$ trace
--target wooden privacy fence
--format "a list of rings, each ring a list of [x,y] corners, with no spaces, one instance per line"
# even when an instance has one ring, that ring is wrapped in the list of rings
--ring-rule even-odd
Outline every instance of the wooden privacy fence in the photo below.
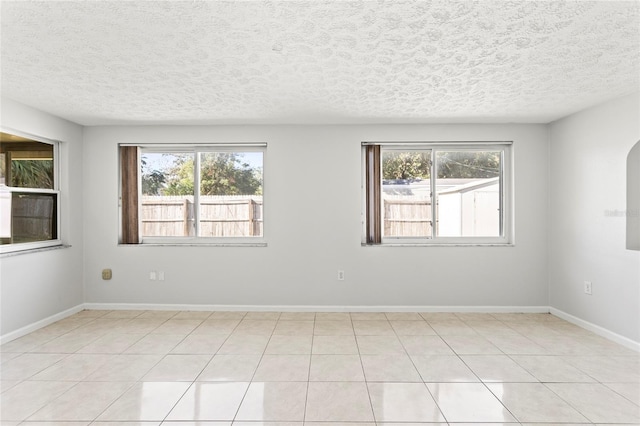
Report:
[[[400,237],[405,236],[431,236],[432,220],[431,200],[401,199],[384,199],[383,201],[383,206],[384,230],[383,235]]]
[[[246,237],[263,235],[263,201],[261,196],[200,196],[200,237]],[[143,196],[141,206],[142,236],[196,236],[194,197]],[[431,236],[433,224],[431,200],[422,198],[383,198],[383,235],[400,237]],[[457,208],[461,211],[452,215],[449,211],[444,212],[440,223],[441,228],[450,222],[441,221],[459,221],[468,216],[474,224],[484,223],[488,220],[499,224],[495,203],[490,205],[492,215],[486,220],[484,210],[480,211],[476,202],[463,209],[461,204]],[[497,231],[487,231],[484,226],[481,231],[470,229],[460,229],[460,224],[453,224],[458,226],[452,235],[494,235]],[[438,207],[442,213],[443,204]]]
[[[235,237],[262,236],[263,228],[263,201],[261,196],[200,196],[200,237]],[[196,236],[195,205],[192,197],[156,196],[143,196],[141,204],[141,223],[143,236]]]

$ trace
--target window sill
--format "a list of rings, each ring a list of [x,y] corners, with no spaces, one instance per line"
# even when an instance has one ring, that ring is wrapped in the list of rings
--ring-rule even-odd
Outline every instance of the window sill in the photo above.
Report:
[[[130,244],[118,244],[119,247],[267,247],[267,243],[265,242],[263,243],[152,243]]]
[[[55,250],[69,248],[73,247],[71,245],[59,244],[61,245],[49,246],[50,247],[30,248],[0,253],[0,258],[12,257],[15,256],[35,253]]]

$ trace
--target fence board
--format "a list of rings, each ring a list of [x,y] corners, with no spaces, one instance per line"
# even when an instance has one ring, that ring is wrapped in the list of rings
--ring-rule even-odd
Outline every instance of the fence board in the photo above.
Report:
[[[200,236],[207,237],[230,237],[261,236],[263,227],[262,222],[262,196],[200,196]],[[142,236],[195,236],[195,208],[192,197],[145,196],[142,200],[141,214],[142,230]]]
[[[383,199],[383,214],[384,236],[401,237],[431,236],[432,232],[431,201],[427,200],[403,199],[394,198],[390,199]]]

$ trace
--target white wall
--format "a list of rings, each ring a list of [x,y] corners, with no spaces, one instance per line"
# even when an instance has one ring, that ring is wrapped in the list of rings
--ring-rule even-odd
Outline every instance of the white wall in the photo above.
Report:
[[[403,305],[480,306],[548,306],[546,212],[548,164],[547,128],[543,125],[359,125],[355,126],[181,126],[95,127],[85,129],[84,140],[85,277],[86,303],[129,303],[251,305],[399,306]],[[361,141],[461,141],[513,140],[515,160],[516,247],[361,247]],[[268,247],[168,247],[118,246],[118,143],[235,142],[268,142],[265,164],[265,234]],[[166,281],[149,281],[148,276],[150,270],[165,270]],[[101,281],[100,270],[113,268],[113,280]],[[336,281],[338,269],[345,270],[346,281]]]
[[[71,248],[60,249],[0,258],[0,335],[4,335],[53,315],[74,307],[83,302],[83,279],[82,272],[83,250],[82,209],[82,127],[10,100],[3,98],[1,102],[0,124],[6,129],[15,130],[50,139],[61,141],[60,148],[61,174],[61,235],[64,244],[72,245]]]
[[[636,93],[569,116],[550,125],[550,154],[549,267],[550,305],[558,309],[640,343],[640,252],[625,249],[625,218],[622,213],[626,207],[626,161],[630,148],[640,139],[640,95]],[[592,281],[593,295],[583,293],[583,281]]]

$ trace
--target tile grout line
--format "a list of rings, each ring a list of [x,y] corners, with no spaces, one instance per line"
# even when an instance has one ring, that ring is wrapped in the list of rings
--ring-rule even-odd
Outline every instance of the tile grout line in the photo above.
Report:
[[[243,403],[253,383],[254,378],[258,370],[263,359],[272,337],[276,327],[279,320],[278,319],[270,335],[259,359],[255,369],[252,375],[246,390],[245,391],[243,396],[241,399],[235,414],[234,415],[232,421],[231,419],[232,424],[237,421],[237,417],[239,413]],[[239,326],[246,317],[247,313],[245,313],[241,320],[234,330]]]
[[[462,363],[477,377],[479,381],[490,394],[494,396],[494,397],[502,406],[518,423],[522,424],[520,420],[509,410],[500,398],[489,388],[487,384],[464,360],[461,355],[454,351]],[[506,356],[510,359],[509,355],[505,353],[502,349],[498,347],[488,340],[485,336],[481,336],[486,340],[492,345],[498,349],[502,355]],[[471,356],[468,353],[467,356]],[[499,353],[494,355],[500,355]],[[481,353],[477,355],[482,355]],[[476,331],[474,328],[474,332]],[[514,363],[516,362],[512,360]]]
[[[615,382],[607,382],[605,383],[600,383],[608,389],[620,396],[626,399],[632,403],[639,406],[640,408],[640,401],[634,401],[607,385],[607,383],[610,384],[617,383]],[[640,383],[636,383],[630,382],[628,383],[634,384],[640,387]],[[620,383],[622,382],[617,382]]]
[[[447,418],[430,389],[429,388],[423,378],[413,359],[407,350],[400,337],[394,327],[391,325],[396,337],[400,343],[406,355],[409,359],[414,368],[421,380],[424,387],[430,395],[440,414],[447,424],[450,424]],[[423,321],[432,329],[433,329],[437,336],[440,337],[447,346],[449,346],[447,342],[442,339],[428,322],[426,319],[422,318]],[[450,349],[455,353],[451,347]]]
[[[154,368],[160,364],[172,350],[180,344],[190,333],[189,333],[177,343],[166,353],[152,366],[143,373],[138,380],[134,381],[124,392],[109,404],[89,423],[92,424],[125,394],[138,383],[144,383],[143,378],[147,374]],[[188,391],[191,386],[190,384],[176,401],[176,403],[172,406],[164,417],[160,422],[160,424],[162,423]],[[153,331],[160,327],[171,319],[177,313],[163,321],[157,326],[144,335],[140,340],[147,336],[151,335]],[[155,354],[127,354],[130,355],[157,355]],[[130,320],[138,319],[143,313],[140,314]],[[125,351],[134,345],[135,343],[130,346]],[[123,351],[121,354],[126,356]]]
[[[167,418],[193,386],[197,384],[196,383],[198,378],[210,363],[220,349],[232,334],[233,332],[238,326],[242,320],[239,321],[239,322],[229,335],[216,350],[214,354],[212,354],[209,360],[203,367],[200,371],[194,378],[189,385],[182,394],[171,407],[159,424],[163,424],[167,419]],[[162,359],[166,359],[166,356],[170,355],[172,350],[173,350],[189,336],[201,325],[212,315],[209,315],[206,319],[202,320],[200,324],[196,327],[189,333],[168,352]],[[190,355],[198,355],[196,354],[187,354]]]
[[[596,422],[592,420],[584,413],[552,389],[548,386],[547,387],[547,383],[541,383],[543,386],[551,392],[573,409],[579,414],[590,422],[592,423],[596,423]],[[556,383],[563,384],[571,384],[569,383],[558,382]]]
[[[306,417],[309,395],[311,366],[313,361],[313,343],[315,335],[316,317],[317,313],[314,314],[313,326],[311,336],[311,345],[309,357],[309,365],[308,369],[307,382],[305,400],[304,408],[303,413],[303,417],[302,421],[304,426],[306,421]]]
[[[83,379],[79,381],[72,381],[76,383],[55,397],[50,399],[49,399],[38,408],[32,412],[19,422],[25,422],[32,416],[45,407],[49,404],[60,398],[68,392],[76,387],[85,380]],[[64,357],[52,364],[33,374],[27,378],[20,381],[22,383],[48,369],[60,363],[64,360],[69,358],[73,355],[77,353],[77,351],[74,352],[66,353]],[[74,328],[60,335],[53,338],[42,345],[38,346],[37,345],[35,349],[41,346],[58,338],[71,333],[71,332],[80,328],[83,326],[92,323],[103,316],[100,316],[92,319],[92,320],[87,322],[87,323]],[[25,353],[44,354],[55,354],[53,353],[27,352]],[[134,384],[131,384],[125,391],[129,389]],[[98,417],[103,412],[100,412],[94,419]],[[65,353],[59,353],[61,355]],[[89,421],[93,423],[93,420]],[[94,339],[97,340],[98,338]]]
[[[161,354],[133,353],[127,354],[123,353],[145,337],[150,335],[158,328],[178,314],[174,314],[173,316],[166,319],[157,326],[149,331],[142,337],[123,351],[118,354],[123,356],[150,355],[161,355],[158,361],[146,370],[146,372],[142,374],[138,380],[131,382],[131,384],[126,390],[103,409],[91,422],[92,424],[125,394],[138,383],[144,383],[143,378],[147,374],[154,368],[160,364],[170,353],[174,349],[190,335],[196,327],[182,339],[178,342],[165,354]],[[189,385],[160,422],[162,423],[188,391],[192,385]],[[145,313],[141,313],[141,314],[131,319],[132,321],[136,319],[148,319],[146,318],[138,318]],[[160,332],[158,335],[162,335]]]
[[[465,356],[481,355],[505,356],[521,369],[531,375],[535,380],[535,382],[502,382],[507,383],[539,384],[542,384],[549,391],[585,418],[588,419],[581,411],[576,408],[552,389],[548,385],[556,383],[567,385],[580,383],[583,384],[597,385],[624,400],[630,400],[626,396],[611,388],[607,384],[607,383],[612,385],[616,383],[628,383],[623,381],[606,381],[607,375],[604,379],[601,377],[599,378],[605,381],[597,380],[593,375],[588,373],[582,369],[575,367],[579,372],[592,379],[593,379],[593,382],[569,382],[565,381],[559,382],[542,382],[539,378],[517,362],[514,357],[521,355],[526,356],[537,356],[536,354],[531,355],[527,354],[510,353],[513,351],[518,351],[518,346],[514,349],[503,349],[494,344],[487,336],[493,336],[493,334],[484,334],[480,333],[481,337],[485,340],[489,341],[492,345],[496,346],[499,352],[498,354],[466,354]],[[193,331],[199,327],[196,327],[188,333],[167,352],[163,354],[159,354],[161,359],[152,366],[137,380],[129,383],[125,390],[108,405],[91,423],[95,423],[100,415],[117,401],[137,383],[142,382],[145,375],[154,368],[169,355],[172,355],[171,351],[181,344],[184,340],[193,335]],[[189,381],[190,383],[183,394],[178,398],[176,403],[169,409],[168,413],[161,422],[168,422],[166,419],[171,412],[193,385],[197,384],[197,379],[203,372],[207,365],[209,365],[221,348],[233,334],[242,322],[246,318],[247,314],[245,313],[230,333],[226,337],[213,354],[210,356],[209,361],[200,371],[195,377],[195,379]],[[365,374],[361,351],[359,345],[354,324],[354,318],[349,314],[350,323],[356,345],[358,356],[360,360],[360,364],[367,389],[370,404],[375,422],[375,411],[374,413],[370,392],[369,394],[368,384],[373,382],[368,382]],[[482,381],[478,376],[465,362],[462,358],[463,354],[459,354],[453,350],[448,342],[434,330],[436,336],[442,340],[453,353],[453,355],[469,369],[475,377],[477,377],[487,390],[501,403],[500,399],[496,396],[489,387],[492,383]],[[309,394],[311,365],[313,354],[313,344],[315,337],[316,318],[314,314],[313,328],[311,335],[311,352],[309,355],[309,365],[307,381],[307,392],[305,400],[305,409],[303,418],[303,422],[306,422],[306,411]],[[64,354],[57,354],[66,356],[45,368],[45,370],[52,367],[74,355],[121,355],[125,356],[132,355],[144,355],[142,354],[124,354],[123,351],[116,354],[108,353],[84,353],[78,352],[83,349],[81,348],[75,351]],[[70,382],[74,382],[69,389],[67,389],[61,394],[43,404],[33,413],[26,417],[27,419],[46,406],[77,387],[81,383],[89,383],[90,381],[85,380],[86,376],[79,381],[73,381],[69,380]],[[412,357],[409,353],[405,344],[400,338],[397,330],[391,325],[390,325],[396,339],[398,339],[405,355],[409,357],[414,369],[416,370],[424,385],[426,386],[424,379],[418,370]],[[272,341],[273,336],[276,335],[275,331],[280,320],[279,318],[275,321],[275,325],[272,330],[262,354],[250,381],[252,383],[260,363],[267,353],[268,344]],[[557,359],[571,365],[567,360],[566,362],[564,358],[573,356],[578,357],[586,355],[564,355],[554,352],[538,356],[544,356]],[[565,336],[572,336],[569,330],[563,331],[555,331],[551,324],[534,323],[536,324],[544,326],[550,330],[548,331],[557,334],[558,338]],[[526,337],[521,330],[526,330],[526,323],[515,328],[513,327],[508,327],[513,330],[514,330],[517,336]],[[581,342],[583,347],[590,347],[589,344],[596,345],[598,342],[581,341],[579,336],[574,336],[574,340],[578,343]],[[606,348],[602,347],[600,352],[596,353],[593,357],[606,357]],[[171,319],[172,318],[168,318],[152,330],[147,332],[144,336],[152,335],[154,330]],[[17,384],[29,381],[30,382],[37,382],[29,379],[30,378],[44,370],[40,370],[39,372],[35,373],[28,378],[17,382]],[[103,330],[97,330],[101,332],[103,336],[109,335],[109,331],[104,327],[98,327]],[[237,417],[238,411],[248,392],[248,388],[247,388],[234,417]],[[633,360],[636,355],[623,356],[625,355],[619,355],[620,358],[627,359]],[[76,328],[52,339],[52,340],[67,334],[72,334]],[[85,326],[101,318],[100,316],[82,325]],[[516,419],[515,415],[503,404],[502,404],[507,412],[509,412]],[[471,322],[462,321],[469,327],[474,328]],[[23,424],[31,424],[28,420],[22,419]],[[24,352],[17,356],[19,357],[25,354],[33,353],[31,352]],[[434,397],[427,385],[427,389],[432,398]],[[108,383],[111,381],[107,380],[105,381],[97,381],[103,383]],[[614,378],[618,377],[619,374],[616,370]],[[423,316],[423,320],[430,325],[428,321]],[[82,347],[91,346],[91,342]],[[388,318],[386,322],[390,324],[392,323]],[[440,411],[445,419],[444,414],[441,409]],[[162,336],[162,333],[158,333],[157,336]],[[546,350],[551,350],[544,347],[540,346]],[[606,370],[604,373],[598,372],[598,374],[605,374]],[[632,401],[629,401],[633,404],[638,405]],[[635,364],[624,364],[633,366]],[[198,355],[196,354],[186,354],[189,355]],[[83,335],[88,333],[79,333]],[[47,355],[51,353],[43,353]],[[436,401],[436,405],[440,409],[437,403]],[[531,340],[536,344],[536,341]],[[615,354],[612,355],[615,359]],[[626,366],[624,371],[627,371]],[[135,318],[131,318],[133,321]],[[201,323],[205,321],[205,318]],[[102,337],[98,337],[99,340]]]
[[[374,409],[370,390],[369,388],[369,384],[366,373],[365,374],[364,364],[362,360],[362,356],[359,345],[357,336],[355,332],[355,328],[353,324],[353,319],[350,313],[349,315],[351,324],[354,335],[354,340],[356,344],[356,348],[358,352],[358,356],[363,374],[365,387],[369,401],[369,402],[374,422],[377,426],[378,422],[376,418],[376,413]]]
[[[499,350],[509,359],[533,377],[537,382],[503,382],[506,383],[539,384],[543,385],[543,386],[559,398],[584,418],[591,422],[591,420],[579,410],[555,392],[537,377],[532,374],[529,370],[519,364],[512,356],[522,354],[514,354],[508,353],[498,347]],[[481,381],[488,390],[505,408],[512,416],[522,424],[522,421],[510,410],[504,404],[500,399],[489,387],[482,379]],[[529,339],[518,330],[512,327],[508,324],[505,324],[510,328],[515,331],[517,335],[530,341],[539,346],[535,341]],[[548,356],[555,357],[560,355],[549,353],[539,356]],[[544,347],[540,347],[546,351],[548,350]],[[590,377],[592,377],[584,372],[579,370]],[[545,327],[549,328],[545,323]],[[529,355],[533,357],[537,355]],[[551,328],[549,331],[553,331]]]

